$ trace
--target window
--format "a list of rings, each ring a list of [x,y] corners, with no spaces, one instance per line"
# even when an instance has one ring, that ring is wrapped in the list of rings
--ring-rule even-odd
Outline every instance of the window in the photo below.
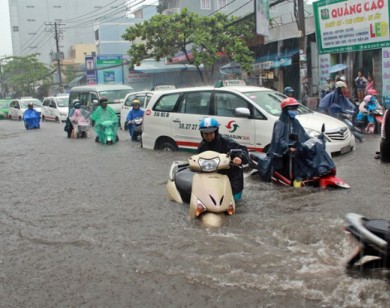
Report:
[[[173,94],[169,94],[162,97],[160,99],[155,105],[153,109],[153,110],[158,111],[170,112],[174,110],[176,103],[180,96],[180,93],[175,93]]]
[[[191,114],[195,114],[208,115],[209,113],[209,109],[211,94],[211,92],[190,92],[185,94],[182,100],[179,108],[179,112]]]
[[[206,10],[210,10],[211,8],[211,0],[199,0],[201,1],[200,6],[201,9]]]
[[[12,29],[13,32],[18,32],[19,30],[18,26],[13,26]]]
[[[217,0],[217,9],[224,10],[228,9],[227,8],[227,0]]]
[[[227,93],[219,92],[221,93],[216,93],[214,101],[215,101],[216,115],[223,116],[229,116],[231,117],[235,115],[235,109],[240,107],[244,107],[249,109],[250,111],[251,109],[247,101],[236,95],[231,93]]]

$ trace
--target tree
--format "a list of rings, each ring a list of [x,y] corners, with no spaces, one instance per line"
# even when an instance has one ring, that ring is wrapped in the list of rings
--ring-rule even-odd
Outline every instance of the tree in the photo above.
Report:
[[[3,66],[3,79],[7,84],[9,88],[12,88],[17,96],[32,96],[36,94],[35,90],[37,86],[41,85],[45,79],[49,77],[49,69],[45,67],[44,63],[39,62],[37,58],[38,54],[33,54],[23,57],[5,57],[6,62]]]
[[[229,17],[219,13],[206,17],[190,12],[186,9],[183,9],[180,14],[166,15],[159,14],[144,22],[128,28],[122,37],[132,42],[132,46],[128,52],[131,58],[131,65],[139,65],[141,60],[152,57],[157,61],[165,57],[169,60],[180,51],[184,53],[188,64],[192,64],[196,66],[203,82],[206,83],[212,81],[215,65],[222,57],[226,57],[230,61],[240,63],[242,69],[249,71],[253,58],[252,54],[245,41],[254,37],[254,22],[238,23],[234,17]],[[203,64],[203,70],[200,68]]]

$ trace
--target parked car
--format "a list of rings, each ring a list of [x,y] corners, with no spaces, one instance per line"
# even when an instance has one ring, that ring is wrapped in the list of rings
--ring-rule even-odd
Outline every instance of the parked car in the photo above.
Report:
[[[125,123],[126,122],[126,118],[129,112],[131,111],[132,107],[132,103],[134,99],[136,99],[140,101],[140,108],[144,110],[146,106],[150,100],[153,94],[153,91],[140,91],[138,92],[134,92],[127,94],[121,107],[120,120],[120,125],[121,129],[127,129],[127,127]]]
[[[22,120],[24,111],[28,108],[28,104],[31,103],[33,104],[33,108],[40,113],[41,113],[42,102],[40,100],[30,97],[24,97],[17,99],[13,99],[10,104],[9,111],[9,115],[8,115],[10,119]]]
[[[220,124],[220,133],[248,147],[249,150],[266,151],[271,141],[274,123],[278,119],[281,112],[280,103],[286,96],[269,88],[242,85],[236,82],[232,87],[227,84],[217,87],[197,87],[163,91],[154,93],[145,111],[143,124],[142,143],[143,147],[147,149],[174,150],[182,149],[189,150],[196,150],[201,139],[198,126],[201,119],[208,116],[216,118]],[[352,151],[355,146],[355,140],[346,124],[332,117],[314,111],[300,104],[298,119],[309,135],[314,137],[319,135],[323,124],[325,124],[325,131],[327,151],[332,154],[338,153],[342,154]]]
[[[0,100],[0,119],[3,119],[8,118],[9,110],[9,108],[11,100],[6,100],[6,99],[4,100]]]
[[[48,120],[52,121],[61,122],[65,122],[67,118],[69,110],[68,106],[69,102],[69,94],[63,94],[55,96],[47,97],[43,100],[42,109],[42,121]]]

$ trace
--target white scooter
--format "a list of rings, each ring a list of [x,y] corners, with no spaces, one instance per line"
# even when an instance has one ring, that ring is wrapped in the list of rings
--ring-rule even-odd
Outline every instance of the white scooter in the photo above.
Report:
[[[212,151],[208,151],[189,157],[188,162],[182,161],[176,161],[172,163],[169,173],[169,178],[167,184],[167,188],[170,199],[179,203],[190,202],[189,214],[191,218],[200,217],[202,213],[208,212],[219,213],[226,213],[229,215],[235,214],[235,202],[232,191],[230,181],[227,175],[218,173],[219,170],[229,169],[232,158],[241,155],[241,150],[233,150],[228,154],[223,154]]]

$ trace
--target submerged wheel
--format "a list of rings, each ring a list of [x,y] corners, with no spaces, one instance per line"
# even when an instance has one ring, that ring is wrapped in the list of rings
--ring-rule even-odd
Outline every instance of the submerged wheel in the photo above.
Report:
[[[46,121],[45,120],[45,116],[43,114],[42,116],[42,122]]]
[[[169,151],[177,151],[178,149],[176,145],[171,141],[166,140],[159,144],[158,149],[159,150],[171,152]]]

